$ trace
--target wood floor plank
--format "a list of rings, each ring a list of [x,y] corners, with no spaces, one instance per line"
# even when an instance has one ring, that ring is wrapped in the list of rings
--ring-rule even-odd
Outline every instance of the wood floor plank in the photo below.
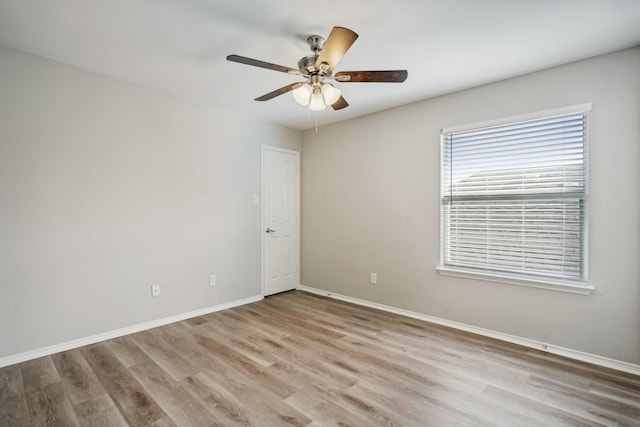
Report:
[[[138,333],[131,336],[132,340],[156,363],[164,369],[173,379],[177,381],[197,372],[197,369],[187,360],[181,356],[173,346],[157,336],[152,330]]]
[[[529,396],[520,395],[494,386],[488,386],[485,392],[487,398],[503,406],[507,406],[520,413],[528,416],[531,420],[528,424],[549,426],[558,425],[569,425],[579,427],[593,427],[606,425],[603,423],[588,419],[551,405],[539,402]]]
[[[255,328],[235,328],[231,332],[227,327],[222,317],[218,316],[209,320],[206,325],[193,329],[201,331],[204,329],[209,331],[211,336],[215,336],[216,340],[240,353],[245,356],[253,360],[258,364],[264,367],[268,367],[275,362],[275,358],[270,353],[248,341],[247,337],[257,332]]]
[[[80,426],[70,401],[67,397],[61,382],[50,383],[50,384],[32,387],[26,392],[27,401],[30,414],[30,425],[41,426],[56,426],[63,427]]]
[[[106,393],[102,385],[85,359],[80,350],[76,349],[56,354],[51,357],[58,371],[63,386],[73,405],[75,405],[87,399],[91,399]]]
[[[367,390],[378,390],[377,395],[389,397],[385,390],[402,390],[403,396],[410,402],[421,402],[427,406],[431,406],[431,413],[435,407],[457,416],[457,422],[468,421],[478,425],[492,425],[497,421],[504,425],[520,425],[524,423],[523,417],[500,406],[492,406],[490,402],[482,398],[482,391],[486,385],[473,378],[456,375],[442,369],[422,363],[414,359],[412,363],[404,363],[396,357],[384,355],[384,351],[380,349],[374,352],[361,352],[353,354],[350,360],[351,369],[356,370],[360,379],[357,384],[349,389],[351,391],[367,383]],[[395,406],[400,407],[406,402],[392,394],[395,401]],[[415,410],[411,413],[429,415]],[[384,384],[384,387],[376,387],[377,384]],[[414,421],[421,423],[419,419]]]
[[[330,339],[340,339],[344,335],[318,325],[313,322],[301,322],[301,319],[286,313],[280,313],[277,309],[266,306],[261,309],[262,317],[262,321],[265,326],[271,326],[289,332],[289,334],[302,334],[315,333]]]
[[[189,361],[198,372],[207,371],[219,372],[224,373],[227,366],[219,359],[215,353],[210,351],[200,343],[200,335],[196,329],[191,327],[189,323],[179,322],[162,328],[162,336],[175,348],[179,348],[181,356]]]
[[[529,375],[527,371],[513,369],[496,363],[489,358],[479,357],[476,351],[470,349],[467,353],[451,349],[441,343],[400,336],[396,334],[386,334],[382,332],[375,337],[363,337],[356,341],[346,336],[344,340],[361,346],[364,354],[371,353],[387,359],[391,356],[386,352],[378,352],[378,348],[387,348],[396,354],[392,357],[402,360],[418,361],[430,366],[433,366],[446,371],[452,376],[475,379],[486,384],[491,384],[508,387],[518,387],[526,384]]]
[[[151,427],[181,427],[176,424],[170,417],[166,416],[150,424]]]
[[[221,322],[226,325],[231,325],[224,328],[230,333],[235,333],[239,330],[244,332],[249,335],[256,335],[265,336],[275,341],[285,338],[288,334],[284,331],[277,328],[268,328],[261,324],[261,316],[253,309],[252,305],[236,307],[233,312],[229,311],[218,312]]]
[[[365,425],[369,423],[366,416],[362,416],[356,411],[349,409],[347,405],[342,405],[338,403],[341,393],[357,381],[353,379],[346,383],[335,381],[335,373],[327,375],[323,372],[308,368],[306,364],[291,363],[287,358],[283,358],[270,366],[269,371],[274,375],[282,378],[291,383],[303,385],[294,393],[285,399],[288,404],[320,423],[352,425]]]
[[[244,408],[245,405],[226,387],[202,373],[198,373],[181,381],[181,385],[197,399],[201,403],[207,407],[221,422],[222,425],[229,426],[251,426],[250,416]]]
[[[124,427],[129,426],[121,414],[108,394],[103,394],[92,398],[83,400],[74,406],[74,410],[81,426],[102,427]]]
[[[397,420],[392,420],[388,417],[380,416],[376,408],[354,404],[357,399],[352,396],[350,391],[353,386],[346,388],[333,384],[316,381],[309,382],[307,387],[305,387],[286,399],[287,403],[295,407],[300,411],[311,416],[315,422],[321,425],[371,425],[375,424],[390,425],[397,425]],[[405,419],[401,425],[407,425]],[[402,419],[402,415],[397,415]]]
[[[174,381],[170,375],[162,368],[152,361],[148,361],[137,365],[131,368],[131,371],[136,378],[145,388],[175,423],[180,426],[207,426],[221,423],[208,409],[197,401],[191,398],[187,391]]]
[[[36,388],[43,388],[51,384],[60,382],[60,377],[51,357],[42,357],[37,359],[28,361],[20,365],[24,388],[27,391]]]
[[[23,384],[20,367],[18,364],[0,369],[0,426],[13,427],[19,427],[28,425],[30,419]]]
[[[149,356],[134,342],[131,335],[128,336],[120,337],[106,342],[105,344],[110,347],[111,350],[125,367],[131,367],[139,363],[143,363],[149,360]]]
[[[547,403],[551,405],[555,405],[559,404],[570,409],[572,413],[606,424],[610,422],[617,423],[627,423],[633,420],[640,420],[640,408],[593,394],[543,378],[535,376],[531,376],[528,383],[529,387],[526,390],[528,394],[535,397],[539,400]]]
[[[319,426],[330,426],[334,425],[341,426],[366,426],[371,425],[371,421],[357,413],[348,410],[332,402],[325,400],[321,400],[313,401],[311,397],[307,394],[296,395],[287,398],[287,402],[302,412],[307,414],[315,421],[306,427]]]
[[[629,392],[628,390],[597,383],[594,382],[589,385],[589,392],[611,400],[620,402],[637,407],[640,407],[640,399],[638,399],[638,393]]]
[[[119,360],[105,342],[85,347],[81,350],[87,361],[122,415],[130,426],[145,426],[163,418],[167,415],[158,404],[134,377],[130,371]]]
[[[541,426],[640,426],[640,377],[407,317],[299,291],[293,291],[268,297],[257,302],[0,369],[0,426],[142,426],[171,427],[220,425],[225,426],[374,426]]]
[[[199,343],[208,350],[217,355],[222,363],[226,364],[229,370],[233,372],[237,375],[245,378],[250,381],[254,382],[259,381],[266,392],[278,396],[283,399],[287,397],[295,391],[295,386],[286,383],[270,374],[268,370],[231,348],[207,336],[200,336]]]
[[[243,376],[234,376],[232,380],[216,373],[206,372],[207,380],[201,380],[202,384],[208,385],[214,390],[217,388],[209,385],[213,383],[219,384],[225,391],[233,396],[229,401],[241,402],[242,406],[241,416],[250,420],[250,425],[261,426],[305,426],[311,422],[311,419],[288,404],[280,397],[271,393],[266,392],[259,382],[253,381]]]
[[[344,387],[348,387],[356,383],[357,379],[353,375],[347,374],[337,370],[324,361],[318,359],[313,352],[308,351],[304,352],[299,351],[289,343],[284,340],[279,342],[259,336],[252,336],[248,338],[253,342],[263,347],[284,360],[297,366],[309,373],[322,379],[323,382],[334,382],[339,384]]]

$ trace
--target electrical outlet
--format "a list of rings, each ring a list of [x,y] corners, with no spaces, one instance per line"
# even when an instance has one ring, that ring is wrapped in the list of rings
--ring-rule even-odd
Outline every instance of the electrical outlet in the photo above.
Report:
[[[153,284],[151,287],[152,298],[160,295],[160,284]]]
[[[217,279],[216,274],[212,274],[210,275],[210,279],[209,286],[212,287],[213,287],[217,285]]]
[[[370,273],[370,284],[377,284],[377,273],[372,273],[374,272]]]

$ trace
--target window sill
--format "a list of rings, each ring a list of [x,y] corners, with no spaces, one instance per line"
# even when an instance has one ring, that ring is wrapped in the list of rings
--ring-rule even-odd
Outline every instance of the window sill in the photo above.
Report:
[[[451,276],[475,279],[521,286],[537,288],[562,292],[586,295],[590,295],[595,288],[585,283],[575,282],[570,282],[547,280],[531,278],[522,278],[506,275],[502,275],[494,273],[486,273],[440,266],[436,268],[440,275]]]

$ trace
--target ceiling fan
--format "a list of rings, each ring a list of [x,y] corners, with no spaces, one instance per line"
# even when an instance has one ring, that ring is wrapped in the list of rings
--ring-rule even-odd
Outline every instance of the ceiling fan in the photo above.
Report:
[[[356,33],[346,28],[340,27],[334,27],[326,40],[322,37],[317,35],[308,36],[307,41],[313,54],[302,58],[298,62],[298,69],[291,68],[249,58],[237,55],[229,55],[226,59],[233,62],[264,68],[299,76],[306,78],[306,81],[293,83],[256,98],[255,101],[266,101],[293,90],[293,97],[297,102],[313,111],[318,111],[330,106],[335,110],[343,109],[349,105],[341,95],[341,91],[326,80],[333,80],[341,83],[364,82],[400,83],[405,81],[408,74],[406,70],[370,71],[341,71],[332,76],[333,69],[358,37]]]

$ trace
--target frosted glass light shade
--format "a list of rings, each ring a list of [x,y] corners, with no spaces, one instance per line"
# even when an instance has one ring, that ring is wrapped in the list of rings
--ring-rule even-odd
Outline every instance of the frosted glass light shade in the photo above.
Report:
[[[310,105],[309,104],[313,90],[311,84],[305,83],[291,92],[296,102],[304,106]]]
[[[322,94],[320,90],[321,89],[314,89],[314,93],[311,97],[309,104],[309,110],[314,111],[320,111],[325,109],[326,107]]]
[[[332,105],[340,99],[341,95],[341,91],[330,84],[323,84],[321,89],[325,104],[328,105]]]

